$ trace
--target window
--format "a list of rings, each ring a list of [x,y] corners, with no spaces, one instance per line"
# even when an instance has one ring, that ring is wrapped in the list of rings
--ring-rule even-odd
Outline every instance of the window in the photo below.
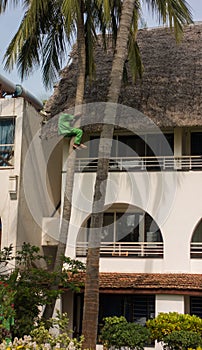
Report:
[[[13,118],[0,118],[0,167],[14,166],[13,165],[13,153],[14,141],[15,123],[15,119]]]
[[[202,318],[202,297],[190,297],[190,313],[191,315],[195,315],[201,318]]]
[[[115,210],[105,212],[103,218],[103,226],[100,232],[101,236],[100,255],[103,257],[123,257],[130,256],[142,258],[142,257],[151,258],[163,258],[163,240],[161,232],[157,224],[149,214],[138,208],[130,208],[129,210],[113,209]],[[85,224],[81,228],[77,239],[76,250],[76,256],[86,256],[87,252],[90,233],[90,217]]]
[[[202,132],[194,132],[192,133],[191,134],[191,155],[202,155]]]
[[[114,136],[112,147],[112,151],[111,156],[114,157],[132,157],[155,156],[172,156],[174,149],[174,133],[160,133],[156,134],[134,135],[120,135]],[[90,157],[97,157],[98,155],[99,140],[99,136],[94,136],[96,137],[91,137],[90,142],[91,140],[90,149]]]
[[[196,227],[193,233],[191,241],[191,258],[202,258],[202,218]]]
[[[103,224],[102,236],[101,238],[102,242],[162,242],[162,238],[159,227],[149,214],[142,211],[128,213],[124,213],[119,211],[113,211],[115,212],[107,213],[109,212],[104,213]],[[90,218],[87,223],[88,230],[90,226]],[[89,238],[89,231],[87,235]]]
[[[140,157],[145,155],[145,139],[144,135],[141,139],[141,137],[137,135],[129,135],[125,136],[118,136],[117,139],[118,139],[117,146],[117,152],[119,157]]]
[[[105,317],[109,317],[118,316],[116,317],[124,316],[128,322],[135,322],[140,324],[145,325],[146,320],[150,319],[155,317],[155,295],[131,294],[99,293],[99,308],[98,331],[99,335],[103,324],[103,320]],[[83,293],[76,293],[74,296],[74,316],[73,320],[74,330],[74,336],[81,335],[82,329],[82,323],[83,309],[84,297]]]
[[[173,156],[174,148],[174,134],[170,133],[171,134],[163,134],[159,133],[161,134],[151,134],[146,136],[146,156]]]
[[[155,295],[142,295],[136,294],[132,295],[122,294],[100,294],[99,317],[99,323],[102,324],[103,322],[103,318],[117,316],[117,317],[124,316],[128,322],[133,322],[138,323],[144,326],[147,320],[155,317]]]

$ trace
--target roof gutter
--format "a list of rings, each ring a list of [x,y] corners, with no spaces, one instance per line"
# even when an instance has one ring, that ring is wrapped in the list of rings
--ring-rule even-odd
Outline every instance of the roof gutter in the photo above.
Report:
[[[0,74],[0,90],[6,95],[11,95],[14,97],[23,97],[23,98],[34,106],[36,110],[40,111],[43,107],[43,103],[33,95],[22,87],[22,86],[18,84],[14,84]]]

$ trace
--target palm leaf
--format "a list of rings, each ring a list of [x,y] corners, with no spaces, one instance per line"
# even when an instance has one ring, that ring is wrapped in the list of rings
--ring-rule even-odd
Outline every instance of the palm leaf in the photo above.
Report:
[[[174,28],[174,32],[176,40],[177,40],[178,42],[182,35],[183,31],[183,26],[187,24],[193,23],[193,21],[190,7],[186,0],[144,0],[148,7],[148,10],[151,10],[153,14],[156,14],[160,23],[167,24],[169,25],[171,29]]]
[[[9,0],[10,1],[6,0],[0,0],[0,13],[4,13],[8,7],[8,6],[13,5],[14,7],[21,4],[22,2],[23,4],[23,0],[11,0],[13,1]]]
[[[17,63],[18,70],[22,79],[27,76],[37,67],[42,63],[42,73],[45,86],[50,86],[55,79],[62,65],[62,60],[66,52],[66,46],[67,38],[64,29],[64,25],[60,7],[61,3],[59,0],[56,7],[56,1],[52,0],[42,1],[44,0],[32,0],[30,6],[26,12],[18,30],[11,42],[4,57],[5,64],[5,68],[9,70],[13,68],[14,64]],[[51,57],[51,61],[47,64],[47,57]],[[50,49],[48,48],[46,43],[49,43]],[[51,38],[55,43],[51,42]],[[49,70],[47,67],[49,64]],[[55,53],[56,57],[53,56]],[[52,64],[53,66],[51,71]]]

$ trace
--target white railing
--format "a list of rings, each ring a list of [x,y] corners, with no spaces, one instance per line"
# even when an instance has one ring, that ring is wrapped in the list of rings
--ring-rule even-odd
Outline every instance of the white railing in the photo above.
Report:
[[[198,242],[192,242],[191,245],[190,250],[191,258],[202,258],[202,243]]]
[[[4,168],[13,167],[14,151],[14,144],[0,144],[0,168]]]
[[[202,156],[183,156],[179,157],[173,156],[162,156],[158,157],[110,157],[109,166],[109,171],[136,171],[140,170],[143,171],[148,170],[146,171],[153,170],[182,170],[186,171],[193,170],[202,170]],[[94,171],[98,170],[97,169],[97,164],[98,160],[94,158],[76,158],[76,172]]]
[[[101,242],[100,249],[100,257],[135,257],[142,258],[140,257],[151,258],[163,258],[163,242]],[[88,248],[88,242],[77,242],[76,247],[76,256],[79,257],[86,256]]]

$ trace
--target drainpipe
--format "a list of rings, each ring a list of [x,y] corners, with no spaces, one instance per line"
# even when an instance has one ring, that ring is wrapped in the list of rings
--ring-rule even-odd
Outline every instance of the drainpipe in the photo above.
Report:
[[[31,103],[36,109],[36,110],[40,111],[43,107],[43,106],[42,102],[29,92],[24,89],[20,84],[14,84],[0,74],[0,88],[1,92],[5,92],[5,96],[7,95],[11,95],[15,98],[16,97],[22,97],[27,101]]]

